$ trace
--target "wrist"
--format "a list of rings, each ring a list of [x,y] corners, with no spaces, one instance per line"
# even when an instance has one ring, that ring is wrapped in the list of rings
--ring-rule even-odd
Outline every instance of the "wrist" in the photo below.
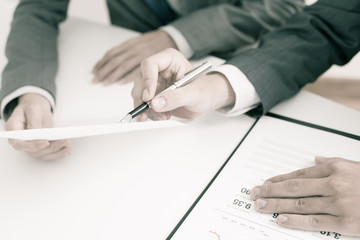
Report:
[[[223,74],[219,73],[211,73],[206,75],[206,86],[210,87],[209,92],[211,92],[211,96],[210,96],[213,102],[212,105],[213,110],[219,109],[220,108],[233,106],[235,103],[235,94],[230,84],[227,79]]]
[[[172,39],[175,43],[177,51],[178,50],[188,59],[192,57],[194,54],[194,52],[190,44],[181,31],[180,31],[175,27],[171,25],[167,25],[162,27],[159,29],[167,33]]]
[[[162,45],[167,47],[165,48],[173,48],[178,50],[177,44],[175,42],[171,35],[166,32],[167,31],[159,30],[160,38],[161,39],[163,39],[163,41],[160,41],[165,45]]]

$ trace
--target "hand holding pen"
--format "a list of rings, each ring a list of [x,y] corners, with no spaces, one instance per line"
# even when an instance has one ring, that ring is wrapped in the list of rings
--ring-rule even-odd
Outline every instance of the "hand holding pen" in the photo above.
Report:
[[[143,121],[149,117],[153,120],[163,120],[168,119],[173,116],[189,119],[193,119],[209,111],[229,105],[233,104],[235,97],[231,87],[225,77],[221,74],[217,73],[199,76],[199,72],[202,73],[209,69],[209,63],[205,63],[201,65],[193,71],[192,65],[182,54],[174,49],[167,49],[144,60],[141,67],[142,71],[142,79],[135,81],[132,93],[135,108],[151,101],[151,108],[141,113],[136,120]],[[171,84],[182,82],[178,79],[180,79],[187,83],[177,88]],[[170,86],[171,90],[166,89]],[[186,80],[188,76],[191,79]]]

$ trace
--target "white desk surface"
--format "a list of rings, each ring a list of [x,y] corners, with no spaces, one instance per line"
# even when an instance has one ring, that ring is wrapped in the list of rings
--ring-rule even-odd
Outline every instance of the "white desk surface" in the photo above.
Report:
[[[72,141],[73,155],[60,161],[44,162],[33,160],[23,153],[14,151],[6,140],[0,140],[0,239],[13,240],[32,240],[125,239],[164,239],[173,228],[242,138],[254,121],[246,116],[227,118],[214,114],[210,114],[185,127],[77,139]],[[90,70],[95,61],[102,55],[105,50],[127,38],[137,34],[123,29],[98,25],[79,20],[73,19],[62,26],[60,40],[60,72],[58,78],[58,104],[55,118],[58,125],[113,122],[130,109],[132,105],[130,95],[131,84],[105,87],[90,84],[91,79]],[[291,100],[276,107],[273,112],[291,117],[299,117],[303,120],[317,123],[360,134],[358,125],[360,114],[309,93],[303,92]],[[4,36],[0,31],[2,44]],[[1,60],[5,59],[1,53]]]

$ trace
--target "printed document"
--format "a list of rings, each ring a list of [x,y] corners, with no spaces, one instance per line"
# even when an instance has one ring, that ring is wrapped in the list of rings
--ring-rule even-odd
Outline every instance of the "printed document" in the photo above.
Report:
[[[276,225],[277,214],[266,214],[255,212],[254,203],[250,198],[250,189],[257,185],[261,185],[267,179],[271,177],[314,165],[314,156],[335,157],[340,157],[351,160],[359,160],[360,152],[360,141],[340,135],[267,116],[263,116],[256,124],[229,160],[202,197],[182,223],[178,225],[176,231],[171,239],[176,240],[200,239],[213,240],[241,240],[245,239],[260,240],[274,239],[281,240],[288,240],[303,239],[308,240],[329,239],[342,239],[346,240],[359,238],[343,236],[335,232],[313,232],[289,229]]]

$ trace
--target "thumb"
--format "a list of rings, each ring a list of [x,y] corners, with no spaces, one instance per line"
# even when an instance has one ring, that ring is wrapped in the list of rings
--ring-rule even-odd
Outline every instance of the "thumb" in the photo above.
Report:
[[[10,117],[7,121],[5,125],[5,130],[9,131],[16,130],[23,130],[25,129],[26,119],[25,115],[24,110],[21,106],[17,106],[12,113]]]
[[[31,129],[42,128],[43,126],[42,120],[43,114],[41,114],[39,113],[43,110],[36,108],[38,107],[29,107],[25,109],[26,125],[26,129]]]
[[[334,157],[330,157],[316,156],[315,159],[315,163],[316,165],[327,164],[342,160],[343,160],[342,158]]]
[[[192,87],[188,87],[191,85],[188,85],[181,88],[169,91],[166,91],[161,93],[152,99],[151,104],[151,106],[155,112],[165,112],[174,110],[181,107],[190,107],[196,103],[198,96],[197,91]]]

